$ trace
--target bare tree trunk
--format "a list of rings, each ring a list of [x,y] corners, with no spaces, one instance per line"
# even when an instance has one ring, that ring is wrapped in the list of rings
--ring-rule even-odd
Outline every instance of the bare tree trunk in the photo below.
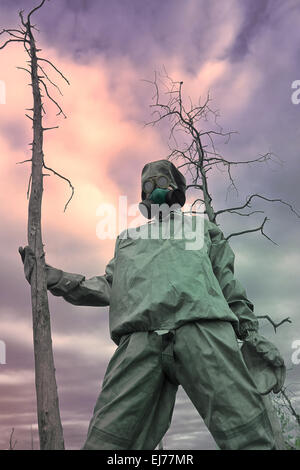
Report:
[[[16,68],[26,71],[30,76],[33,95],[33,107],[27,111],[33,112],[33,117],[26,115],[33,123],[32,158],[19,163],[31,162],[31,172],[28,190],[30,194],[28,212],[28,243],[35,255],[36,262],[31,277],[31,290],[35,368],[35,378],[37,398],[37,408],[40,445],[40,450],[59,450],[64,449],[63,433],[60,416],[51,336],[50,317],[48,302],[45,257],[42,240],[41,219],[41,213],[43,190],[43,169],[50,171],[57,176],[68,182],[72,193],[65,206],[65,210],[73,195],[74,189],[69,179],[60,174],[45,164],[43,149],[43,132],[59,127],[43,127],[42,122],[44,109],[39,84],[43,85],[47,97],[54,103],[58,110],[58,115],[66,116],[60,106],[49,93],[45,80],[56,87],[60,91],[59,87],[50,79],[47,73],[40,64],[41,61],[49,65],[69,84],[66,78],[51,61],[36,55],[42,49],[37,49],[33,33],[37,28],[31,22],[31,16],[44,5],[45,0],[41,0],[39,4],[29,12],[25,21],[22,9],[19,13],[21,24],[18,29],[3,29],[0,33],[8,35],[8,39],[0,46],[0,50],[4,48],[9,44],[17,42],[22,44],[29,57],[28,68],[20,67]],[[39,70],[43,75],[38,75]]]
[[[35,368],[35,378],[37,398],[37,408],[40,443],[40,450],[53,449],[64,450],[64,444],[62,428],[60,417],[51,335],[50,316],[48,302],[44,251],[42,242],[41,219],[41,212],[43,189],[43,142],[42,109],[41,95],[39,85],[36,48],[29,21],[27,21],[27,30],[30,43],[31,67],[31,76],[33,96],[33,133],[31,187],[28,214],[28,244],[35,254],[36,262],[31,279],[31,290]]]

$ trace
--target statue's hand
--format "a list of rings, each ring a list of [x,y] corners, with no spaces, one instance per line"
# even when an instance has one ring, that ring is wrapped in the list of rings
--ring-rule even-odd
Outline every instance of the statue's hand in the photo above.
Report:
[[[248,356],[254,356],[250,359],[250,363],[256,364],[256,370],[259,370],[259,362],[261,365],[261,374],[273,374],[274,378],[274,385],[272,389],[274,393],[278,393],[282,388],[284,384],[286,373],[286,369],[283,358],[275,345],[259,334],[254,331],[250,331],[244,341],[244,354],[247,351]]]
[[[36,261],[34,253],[29,246],[19,247],[19,251],[22,261],[24,265],[24,271],[26,279],[30,284],[31,280],[31,277],[34,266],[35,261]],[[61,279],[62,275],[62,271],[51,266],[47,264],[46,265],[47,288],[49,288],[57,283]]]
[[[24,267],[24,271],[25,277],[30,284],[31,281],[31,275],[34,267],[35,261],[36,261],[34,252],[33,252],[29,246],[25,246],[23,249],[23,247],[19,247],[18,251],[19,251]]]

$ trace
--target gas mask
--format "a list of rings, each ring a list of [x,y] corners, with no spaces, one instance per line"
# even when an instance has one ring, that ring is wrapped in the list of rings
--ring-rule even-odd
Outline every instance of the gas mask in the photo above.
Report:
[[[183,206],[185,202],[185,178],[169,160],[159,160],[145,165],[142,172],[142,201],[139,205],[139,208],[143,216],[149,219],[159,216],[160,220],[167,207],[172,207],[173,208]]]

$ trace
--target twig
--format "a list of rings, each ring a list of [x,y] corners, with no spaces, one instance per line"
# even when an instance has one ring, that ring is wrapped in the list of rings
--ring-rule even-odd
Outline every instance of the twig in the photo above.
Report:
[[[17,164],[22,164],[26,162],[31,162],[32,160],[32,158],[28,159],[21,161],[15,163]]]
[[[17,66],[16,68],[22,70],[26,71],[27,72],[31,75],[31,72],[27,69],[26,68]]]
[[[43,68],[38,64],[37,65],[40,70],[41,68],[42,73],[44,73],[46,79],[54,86],[58,89],[59,93],[63,96],[63,94],[57,84],[51,80]],[[41,78],[40,76],[39,78]]]
[[[262,196],[258,194],[252,194],[247,200],[245,204],[244,205],[230,208],[219,210],[215,212],[216,216],[220,215],[222,213],[226,212],[230,212],[234,210],[237,210],[242,209],[246,207],[251,207],[250,204],[251,200],[255,197],[256,197],[260,198],[269,202],[279,202],[283,204],[288,206],[293,213],[297,215],[296,216],[300,218],[300,214],[295,210],[291,204],[287,202],[277,198],[275,199],[271,199],[264,196]]]
[[[52,62],[46,59],[39,57],[37,57],[37,60],[40,61],[44,61],[51,65],[61,76],[68,84],[69,86],[70,84],[70,82],[68,80],[59,70]]]
[[[47,128],[43,127],[42,130],[45,131],[59,128],[59,126],[54,126],[52,127],[45,127]]]
[[[58,111],[57,116],[61,114],[65,117],[63,118],[67,118],[67,117],[58,103],[52,97],[49,93],[46,85],[43,80],[39,78],[39,82],[42,83],[45,89],[47,95],[50,100],[56,105],[59,110],[59,113]]]
[[[64,213],[66,210],[68,205],[73,197],[75,189],[74,188],[70,180],[64,176],[60,174],[51,168],[47,166],[46,165],[43,158],[43,167],[48,170],[53,172],[53,174],[54,174],[62,179],[63,179],[68,182],[69,185],[71,189],[71,195],[64,207]]]
[[[30,18],[33,13],[42,7],[45,2],[45,0],[42,0],[40,4],[36,7],[31,10],[27,17],[27,22],[30,23]],[[32,28],[32,25],[31,26]]]
[[[257,318],[263,319],[267,319],[272,325],[274,329],[275,333],[276,333],[278,327],[282,325],[282,324],[286,322],[291,323],[293,323],[292,322],[289,317],[288,317],[284,319],[278,323],[275,323],[271,318],[269,315],[263,315],[261,316],[257,316]]]
[[[269,237],[264,233],[263,228],[267,220],[270,220],[266,217],[265,216],[264,220],[260,226],[254,229],[250,229],[239,232],[236,232],[231,234],[224,238],[228,241],[231,237],[241,235],[248,233],[256,232],[257,231],[261,231],[262,235],[264,236],[274,244],[277,245],[279,245],[275,242]]]
[[[5,48],[7,44],[13,42],[23,42],[23,39],[11,39],[7,40],[1,47],[0,45],[0,50],[4,48],[4,46]]]

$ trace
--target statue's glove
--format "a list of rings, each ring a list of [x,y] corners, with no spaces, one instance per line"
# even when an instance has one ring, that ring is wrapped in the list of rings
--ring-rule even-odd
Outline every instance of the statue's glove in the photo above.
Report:
[[[24,265],[24,271],[25,277],[30,284],[32,272],[35,264],[35,255],[29,246],[19,247],[19,251],[22,261]],[[46,264],[47,288],[49,288],[57,283],[62,278],[63,271],[52,267],[50,265]]]
[[[255,331],[249,331],[247,335],[244,339],[243,345],[241,349],[243,354],[244,359],[258,386],[258,388],[262,394],[266,394],[272,391],[277,394],[282,388],[284,384],[286,373],[286,368],[282,357],[276,346]]]

